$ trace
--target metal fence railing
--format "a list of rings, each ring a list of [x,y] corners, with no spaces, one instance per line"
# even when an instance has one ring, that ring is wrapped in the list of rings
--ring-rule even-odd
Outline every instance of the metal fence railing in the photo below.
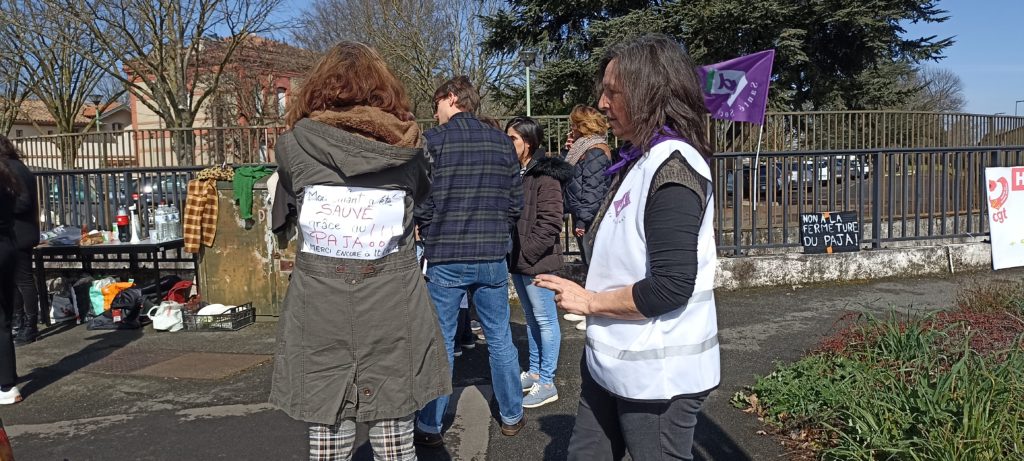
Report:
[[[55,169],[100,169],[125,167],[152,168],[230,163],[265,163],[274,161],[274,150],[277,139],[284,131],[284,127],[271,126],[267,127],[232,127],[212,128],[127,130],[120,132],[94,132],[51,135],[13,139],[14,143],[24,154],[26,164],[33,167]]]
[[[789,112],[767,113],[764,126],[712,120],[707,133],[717,152],[744,152],[756,150],[760,133],[762,151],[807,151],[857,149],[941,148],[1024,145],[1024,117],[944,113],[877,111],[843,111],[839,112]],[[14,139],[31,166],[57,169],[135,167],[147,168],[228,163],[258,163],[273,162],[277,138],[286,130],[279,126],[131,130],[115,133],[77,133]],[[561,151],[569,129],[568,116],[534,116],[545,129],[544,146],[548,151]],[[437,123],[433,120],[419,120],[421,127],[428,129]],[[502,128],[511,117],[498,117],[497,121]],[[619,141],[611,135],[610,143],[616,147]]]
[[[736,256],[762,253],[800,251],[800,213],[855,211],[861,224],[862,247],[871,248],[906,244],[910,241],[944,241],[984,237],[988,233],[987,196],[984,168],[994,166],[1024,166],[1024,145],[1004,147],[827,150],[819,151],[763,152],[755,163],[752,153],[719,154],[711,159],[716,201],[714,211],[719,253]],[[152,206],[164,200],[184,205],[188,181],[201,167],[178,167],[170,168],[134,168],[61,171],[36,169],[43,229],[62,224],[110,229],[120,204],[129,202],[133,194],[140,194],[139,202]],[[566,249],[576,248],[572,238],[566,238]]]
[[[861,224],[862,245],[873,248],[905,241],[964,239],[981,237],[988,234],[987,195],[984,167],[1024,165],[1024,146],[1002,147],[834,150],[761,153],[758,165],[753,167],[753,153],[717,155],[712,161],[716,195],[715,212],[718,249],[724,254],[738,255],[800,248],[800,213],[855,211]]]
[[[187,193],[187,183],[201,167],[178,167],[174,168],[145,168],[66,170],[53,170],[34,168],[37,182],[41,226],[44,230],[62,225],[111,230],[119,207],[137,202],[146,205],[142,211],[143,219],[148,219],[151,208],[162,202],[174,204],[183,211]],[[133,198],[138,193],[138,199]]]

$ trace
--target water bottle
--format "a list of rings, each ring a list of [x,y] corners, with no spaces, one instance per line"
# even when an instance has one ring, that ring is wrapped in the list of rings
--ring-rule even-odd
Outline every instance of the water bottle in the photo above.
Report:
[[[166,227],[164,222],[165,212],[165,204],[161,201],[153,213],[154,225],[154,239],[157,241],[163,241],[167,239],[166,234]]]
[[[182,232],[179,211],[175,203],[171,201],[170,205],[170,210],[169,214],[171,226],[171,233],[175,239],[182,238]]]

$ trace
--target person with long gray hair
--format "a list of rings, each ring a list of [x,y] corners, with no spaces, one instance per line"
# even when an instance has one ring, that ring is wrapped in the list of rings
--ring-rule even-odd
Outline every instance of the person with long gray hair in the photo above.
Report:
[[[20,152],[8,138],[0,136],[0,162],[4,162],[16,179],[22,191],[15,203],[14,214],[15,255],[14,264],[15,283],[16,287],[14,311],[12,320],[17,333],[14,344],[22,345],[34,342],[38,335],[39,303],[32,263],[32,250],[40,241],[39,211],[36,180],[34,175],[22,161]]]
[[[535,277],[537,286],[554,290],[557,306],[569,312],[587,316],[586,345],[581,367],[582,385],[575,426],[569,444],[569,460],[620,460],[627,450],[633,460],[691,459],[696,418],[708,394],[720,384],[720,363],[713,281],[717,259],[713,228],[713,188],[708,161],[712,151],[706,136],[706,111],[693,63],[680,43],[664,35],[650,35],[616,44],[605,53],[599,65],[599,108],[606,114],[613,133],[625,142],[618,159],[607,171],[614,177],[607,197],[585,236],[594,248],[585,288],[560,277],[544,274]]]

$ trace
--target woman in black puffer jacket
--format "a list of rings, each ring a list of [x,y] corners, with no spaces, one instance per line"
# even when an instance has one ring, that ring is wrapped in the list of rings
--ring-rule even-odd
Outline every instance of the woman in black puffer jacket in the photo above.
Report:
[[[570,113],[570,131],[566,144],[568,151],[565,158],[568,163],[574,167],[574,174],[565,191],[565,210],[572,218],[573,233],[577,238],[584,264],[589,264],[590,249],[585,247],[582,237],[590,226],[609,188],[611,178],[604,173],[611,163],[611,150],[607,141],[608,124],[603,114],[591,107],[577,104]]]
[[[553,291],[533,285],[533,276],[552,273],[562,267],[562,251],[559,238],[563,223],[563,185],[572,177],[572,168],[558,157],[547,157],[540,145],[544,133],[540,125],[528,117],[516,117],[507,124],[506,131],[512,141],[521,164],[524,205],[516,226],[510,262],[510,274],[524,312],[528,328],[529,370],[520,374],[522,389],[528,393],[523,399],[523,408],[535,408],[557,400],[558,396],[554,381],[560,346],[560,333]]]

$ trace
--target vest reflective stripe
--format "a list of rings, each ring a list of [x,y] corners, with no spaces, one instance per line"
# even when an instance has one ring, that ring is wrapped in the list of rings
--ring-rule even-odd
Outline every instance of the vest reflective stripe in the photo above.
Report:
[[[699,344],[687,345],[671,346],[659,349],[653,349],[638,351],[621,350],[607,344],[602,343],[592,338],[587,338],[586,345],[598,353],[612,357],[618,360],[631,361],[637,361],[663,359],[670,357],[692,355],[697,355],[709,350],[714,347],[719,345],[718,335],[716,335]]]
[[[712,193],[710,168],[696,150],[683,141],[666,141],[655,146],[631,167],[623,179],[597,229],[594,251],[586,285],[588,290],[607,291],[631,285],[647,277],[650,272],[643,221],[649,188],[658,169],[674,151],[679,151],[692,168],[709,182],[707,193],[708,200],[698,236],[697,274],[693,294],[684,306],[660,316],[641,320],[625,321],[596,316],[588,319],[586,358],[589,369],[596,382],[610,392],[621,397],[646,400],[668,399],[679,395],[699,393],[714,388],[720,381],[719,343],[713,285],[717,258],[713,229],[714,202]]]

